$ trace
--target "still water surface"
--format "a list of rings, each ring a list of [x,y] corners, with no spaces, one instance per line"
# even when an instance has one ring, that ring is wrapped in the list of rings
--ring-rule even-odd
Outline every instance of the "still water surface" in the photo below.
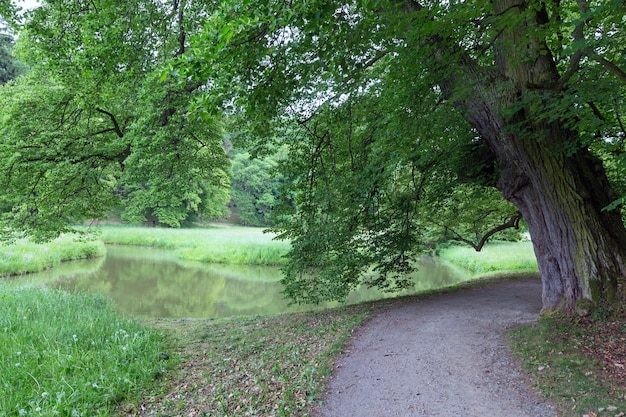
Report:
[[[64,264],[49,271],[22,277],[18,281],[76,292],[89,292],[103,294],[111,298],[120,311],[129,315],[147,318],[214,318],[241,315],[264,315],[300,311],[337,306],[337,303],[328,303],[317,306],[290,306],[281,293],[280,270],[276,267],[221,265],[186,262],[178,260],[173,252],[150,248],[123,246],[108,246],[106,258]],[[468,279],[468,273],[438,259],[425,258],[414,277],[415,287],[404,291],[403,295],[454,284]],[[383,298],[389,295],[373,289],[362,289],[351,294],[347,303]]]

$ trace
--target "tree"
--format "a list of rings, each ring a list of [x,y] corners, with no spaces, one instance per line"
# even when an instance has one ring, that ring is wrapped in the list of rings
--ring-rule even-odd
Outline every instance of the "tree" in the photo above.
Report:
[[[0,27],[0,84],[4,84],[9,81],[17,77],[23,71],[23,67],[12,55],[12,50],[14,41],[12,36],[4,32],[3,34]]]
[[[222,2],[177,68],[179,76],[210,82],[205,101],[215,106],[245,110],[258,131],[301,129],[285,140],[291,147],[288,171],[298,196],[296,214],[277,228],[294,242],[285,282],[288,293],[301,301],[343,297],[364,279],[362,272],[373,266],[381,276],[368,284],[393,287],[406,285],[403,276],[422,243],[424,226],[432,212],[423,206],[430,201],[440,201],[470,182],[475,186],[494,187],[516,207],[500,220],[502,225],[511,222],[518,210],[528,225],[542,276],[544,309],[572,311],[581,299],[597,304],[625,298],[618,290],[626,272],[626,236],[615,194],[594,148],[621,153],[626,72],[622,28],[625,11],[622,1],[483,0],[459,1],[374,0],[289,2],[233,1]],[[464,165],[475,169],[463,172]]]
[[[542,275],[544,309],[572,311],[579,302],[596,304],[625,299],[620,286],[625,274],[626,234],[621,217],[623,170],[625,65],[623,23],[625,11],[621,0],[479,0],[459,1],[375,0],[283,2],[262,0],[197,2],[53,0],[26,17],[26,30],[19,35],[29,62],[38,64],[31,77],[3,91],[2,151],[3,205],[12,208],[3,218],[4,225],[30,232],[57,231],[70,221],[102,212],[115,196],[130,196],[132,213],[157,209],[174,225],[181,217],[179,208],[197,203],[198,176],[208,179],[223,159],[216,144],[216,114],[245,112],[256,138],[266,137],[269,146],[288,145],[289,156],[281,165],[287,176],[285,195],[295,197],[277,210],[277,230],[294,243],[285,277],[286,292],[298,300],[341,298],[361,283],[392,289],[407,285],[405,275],[434,233],[464,239],[479,247],[483,239],[464,234],[470,222],[484,236],[518,223],[520,214],[528,225]],[[508,201],[495,200],[494,188]],[[373,267],[379,275],[363,274]],[[250,148],[265,146],[253,141]]]
[[[248,152],[235,152],[232,157],[231,191],[232,197],[232,203],[242,223],[246,225],[259,226],[267,226],[272,224],[272,213],[280,198],[280,190],[284,179],[281,173],[277,171],[276,167],[281,154],[277,153],[261,158],[252,158]]]
[[[43,239],[55,236],[77,222],[105,216],[114,208],[123,203],[125,218],[138,221],[151,214],[162,224],[178,226],[192,216],[217,215],[228,200],[228,162],[222,146],[222,127],[216,117],[200,109],[191,111],[202,84],[168,81],[160,75],[188,45],[187,33],[195,31],[202,25],[208,4],[199,5],[180,0],[170,3],[148,0],[122,2],[107,0],[90,1],[50,0],[26,14],[16,50],[32,68],[31,73],[1,88],[0,142],[1,221],[4,238],[24,233]]]

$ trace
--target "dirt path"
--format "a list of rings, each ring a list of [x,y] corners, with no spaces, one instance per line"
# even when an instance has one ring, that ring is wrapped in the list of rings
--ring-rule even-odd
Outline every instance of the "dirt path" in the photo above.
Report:
[[[350,347],[339,360],[329,386],[324,405],[316,411],[316,416],[343,417],[391,416],[494,417],[539,417],[555,416],[554,411],[534,394],[513,361],[504,339],[505,330],[514,325],[528,323],[537,319],[540,306],[541,285],[538,279],[505,282],[451,294],[435,296],[418,302],[389,309],[371,320],[354,338]]]

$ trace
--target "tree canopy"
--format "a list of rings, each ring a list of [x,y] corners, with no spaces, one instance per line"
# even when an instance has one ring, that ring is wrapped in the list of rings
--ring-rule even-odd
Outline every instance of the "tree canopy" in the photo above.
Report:
[[[77,221],[102,217],[120,204],[124,206],[123,217],[135,220],[153,217],[163,224],[177,226],[191,215],[205,214],[220,215],[228,198],[227,158],[222,147],[222,128],[217,118],[202,110],[188,111],[201,84],[161,79],[161,73],[186,48],[186,30],[196,30],[202,25],[203,15],[189,6],[183,10],[180,3],[169,4],[153,1],[120,2],[114,1],[49,1],[26,13],[16,49],[22,59],[32,66],[29,74],[3,87],[0,92],[2,110],[0,128],[2,177],[2,219],[5,235],[25,232],[43,238],[54,236]]]
[[[217,107],[245,111],[256,133],[282,131],[290,150],[286,171],[297,203],[283,208],[277,230],[294,242],[285,282],[288,294],[301,301],[343,297],[365,279],[363,272],[373,268],[379,273],[370,284],[393,289],[407,284],[405,277],[432,229],[467,240],[454,225],[462,219],[487,233],[507,225],[516,225],[520,213],[528,224],[544,283],[543,307],[573,309],[579,300],[614,300],[624,272],[626,238],[615,191],[624,185],[610,184],[599,156],[615,168],[622,156],[624,96],[623,2],[510,0],[486,1],[356,1],[348,2],[223,2],[214,12],[184,60],[177,66],[178,76],[211,81],[204,102]],[[494,188],[509,202],[494,199]],[[622,174],[608,176],[620,183]]]
[[[623,155],[626,66],[623,1],[615,0],[472,0],[442,2],[437,0],[268,1],[242,0],[187,2],[54,0],[27,16],[23,32],[24,55],[37,65],[32,74],[0,94],[11,114],[2,121],[4,183],[8,183],[4,222],[22,230],[51,230],[76,217],[95,216],[114,197],[129,196],[129,213],[157,212],[176,225],[180,206],[197,204],[199,172],[210,182],[223,161],[216,135],[220,113],[243,115],[250,128],[246,148],[260,154],[279,145],[288,147],[288,156],[279,164],[287,179],[282,195],[289,197],[275,211],[275,230],[294,243],[284,281],[287,294],[300,302],[344,298],[350,290],[363,283],[392,290],[408,285],[406,275],[427,243],[445,238],[461,240],[478,248],[492,233],[527,222],[544,283],[544,308],[573,310],[581,299],[596,304],[624,299],[620,284],[626,274],[626,233],[621,217],[624,160]],[[31,106],[39,116],[19,117],[19,110]]]

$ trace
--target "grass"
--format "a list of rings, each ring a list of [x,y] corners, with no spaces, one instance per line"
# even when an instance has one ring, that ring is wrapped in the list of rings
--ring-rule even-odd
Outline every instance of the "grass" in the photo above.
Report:
[[[0,393],[0,416],[100,416],[111,415],[118,402],[143,387],[154,384],[155,378],[162,374],[164,365],[165,340],[162,335],[131,320],[121,318],[103,298],[84,295],[68,295],[58,291],[31,288],[11,289],[0,285]]]
[[[72,296],[52,291],[29,289],[11,289],[0,287],[0,416],[33,415],[37,416],[124,415],[150,416],[181,415],[243,416],[248,415],[297,416],[309,415],[319,400],[336,357],[359,325],[392,301],[384,300],[324,311],[264,317],[244,317],[221,320],[162,320],[149,323],[147,328],[116,315],[105,300],[81,295]],[[560,416],[623,417],[626,409],[626,313],[586,318],[543,317],[537,324],[510,330],[511,345],[536,388],[557,407]],[[259,229],[239,228],[196,230],[141,229],[112,227],[103,229],[103,239],[110,243],[156,246],[176,250],[179,257],[196,260],[255,263],[231,250],[238,245],[248,248],[274,245],[277,254],[261,262],[276,263],[288,248],[284,243],[274,242]],[[468,269],[476,276],[495,275],[500,272],[537,271],[530,242],[489,244],[481,253],[461,247],[442,249],[442,258]],[[50,249],[22,242],[15,247],[4,248],[2,256],[29,260],[39,255],[53,262],[33,262],[36,269],[56,264],[57,260],[80,258],[87,252],[65,241],[53,256]],[[174,344],[174,362],[179,366],[164,371],[168,340]],[[457,289],[482,284],[484,279],[460,284]],[[91,253],[100,254],[97,243]]]
[[[291,247],[288,242],[273,240],[274,235],[266,233],[260,228],[228,226],[197,229],[177,229],[105,226],[101,230],[101,237],[105,243],[124,245],[149,246],[175,250],[177,255],[181,260],[196,261],[211,263],[258,265],[279,265],[285,262],[284,256]]]
[[[473,249],[467,246],[454,245],[440,250],[439,256],[444,259],[454,264],[470,271],[475,276],[483,276],[491,274],[499,274],[511,272],[533,272],[538,271],[537,264],[531,241],[522,241],[520,242],[496,242],[485,245],[481,251],[477,252]]]
[[[89,241],[79,240],[72,236],[64,236],[46,244],[36,244],[25,240],[21,240],[13,244],[0,246],[0,276],[5,275],[17,275],[26,273],[39,272],[52,267],[57,266],[62,262],[71,260],[84,259],[103,256],[105,252],[104,244],[100,241]]]
[[[120,411],[120,415],[161,416],[169,415],[218,416],[305,416],[316,403],[331,372],[336,357],[342,350],[355,328],[372,315],[376,307],[383,304],[369,304],[309,313],[288,314],[266,317],[225,319],[217,321],[197,320],[160,320],[152,325],[173,335],[183,364],[179,370],[168,376],[167,396],[154,396],[147,392],[140,402],[127,402]]]
[[[509,332],[511,343],[526,371],[530,374],[534,386],[557,407],[560,416],[622,417],[626,411],[626,373],[624,369],[626,365],[626,316],[618,315],[610,319],[542,317],[537,324],[515,329]]]

